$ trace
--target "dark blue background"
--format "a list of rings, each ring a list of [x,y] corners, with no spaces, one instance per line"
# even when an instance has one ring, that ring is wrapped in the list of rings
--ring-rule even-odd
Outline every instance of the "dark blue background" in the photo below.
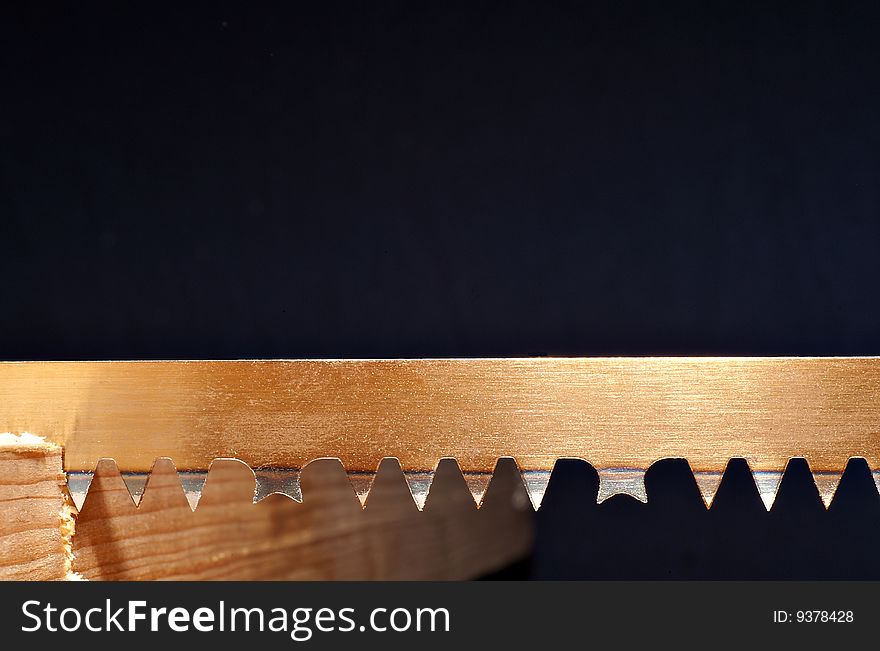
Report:
[[[3,11],[0,30],[0,359],[469,356],[651,354],[879,354],[880,121],[878,17],[876,3],[614,2],[411,3],[236,3],[35,5]],[[553,548],[561,567],[596,567],[569,550]],[[544,516],[556,542],[584,535],[570,530]],[[863,549],[879,544],[876,526]]]

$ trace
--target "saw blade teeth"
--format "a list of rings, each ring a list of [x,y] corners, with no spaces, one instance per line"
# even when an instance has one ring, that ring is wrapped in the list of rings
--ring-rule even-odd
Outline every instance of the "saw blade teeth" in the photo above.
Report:
[[[522,480],[527,492],[532,505],[535,511],[539,510],[543,501],[550,479],[552,471],[548,470],[521,470]]]
[[[480,470],[459,471],[477,507],[481,506],[502,461],[510,462],[520,475],[526,493],[535,511],[540,509],[553,471],[544,469],[519,469],[513,457],[500,457],[492,471]],[[599,489],[595,500],[600,503],[617,494],[628,495],[645,503],[648,498],[645,486],[645,469],[630,467],[596,468],[599,479]],[[254,503],[274,493],[280,493],[302,502],[301,470],[288,468],[260,468],[253,471],[255,479]],[[438,468],[442,463],[459,465],[453,458],[443,458],[433,470],[403,470],[403,475],[417,508],[423,511]],[[759,495],[767,511],[772,510],[786,470],[750,470]],[[69,471],[67,475],[67,488],[77,510],[81,511],[94,484],[96,472]],[[98,463],[110,464],[123,481],[135,506],[140,505],[156,467],[150,472],[117,472],[114,460],[104,459]],[[203,470],[175,471],[191,509],[196,510],[209,474]],[[703,469],[692,472],[707,509],[711,508],[727,469]],[[820,497],[826,509],[830,507],[841,482],[843,470],[823,470],[810,470]],[[366,508],[369,496],[377,475],[376,471],[355,470],[345,473],[362,508]],[[389,463],[399,470],[400,466],[395,457],[384,457],[378,466]],[[870,470],[879,494],[880,492],[880,470]],[[157,459],[162,470],[172,462],[168,459]]]
[[[419,470],[418,471],[404,470],[404,475],[415,503],[420,511],[424,510],[425,503],[433,480],[434,474],[433,470],[429,471]]]
[[[596,468],[599,478],[599,489],[596,502],[600,503],[613,496],[619,494],[628,495],[643,503],[647,503],[647,494],[644,480],[645,470],[637,468]]]
[[[301,469],[275,468],[260,468],[254,470],[256,485],[254,497],[255,503],[274,493],[282,493],[298,502],[302,502],[302,494],[300,482]]]
[[[756,471],[752,470],[752,475],[760,497],[768,513],[772,508],[774,503],[785,471],[767,470],[762,470]]]
[[[81,511],[88,492],[94,477],[94,472],[77,472],[67,472],[67,488],[77,510]]]
[[[128,489],[133,501],[136,506],[140,504],[150,473],[142,472],[120,472],[121,476],[125,484]]]
[[[184,492],[192,510],[195,511],[203,491],[204,486],[208,475],[208,471],[178,471],[178,475],[180,479]]]
[[[694,477],[697,485],[705,504],[706,508],[710,509],[721,483],[724,473],[723,469],[718,471],[694,471]]]

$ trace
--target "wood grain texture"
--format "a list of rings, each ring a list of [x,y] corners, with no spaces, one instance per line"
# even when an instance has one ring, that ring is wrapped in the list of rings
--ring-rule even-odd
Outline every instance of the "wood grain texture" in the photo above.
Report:
[[[138,508],[134,504],[113,461],[101,461],[78,519],[74,547],[74,569],[90,580],[226,580],[321,579],[466,579],[497,569],[528,554],[532,544],[533,516],[515,467],[496,474],[482,508],[477,510],[458,469],[442,463],[424,512],[418,512],[399,467],[390,459],[379,470],[364,510],[339,462],[325,459],[308,465],[302,472],[303,503],[277,493],[253,505],[255,478],[248,466],[232,458],[214,461],[195,512],[190,509],[170,459],[159,459],[153,469]]]
[[[67,536],[70,523],[63,491],[65,478],[62,468],[61,449],[56,445],[18,439],[7,435],[0,435],[0,580],[59,580],[67,578],[70,564]]]
[[[147,471],[156,457],[171,456],[181,469],[204,469],[215,457],[236,457],[251,465],[297,468],[318,457],[339,457],[349,470],[372,471],[383,456],[396,456],[408,470],[430,470],[441,457],[456,457],[464,470],[491,470],[498,457],[513,456],[523,470],[550,469],[557,457],[581,457],[598,468],[646,468],[659,458],[687,457],[695,471],[721,471],[731,456],[746,457],[754,470],[781,470],[791,456],[805,456],[815,471],[841,470],[850,456],[864,456],[874,468],[880,466],[880,358],[537,358],[533,359],[306,361],[0,363],[0,429],[36,432],[64,445],[67,470],[92,470],[100,457],[114,457],[123,471]]]

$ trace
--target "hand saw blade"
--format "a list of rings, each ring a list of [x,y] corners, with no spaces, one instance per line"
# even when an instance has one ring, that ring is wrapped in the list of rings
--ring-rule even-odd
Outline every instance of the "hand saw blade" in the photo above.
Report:
[[[156,457],[171,457],[188,476],[193,501],[212,459],[230,457],[246,462],[257,472],[258,492],[297,493],[297,475],[311,459],[338,457],[351,474],[362,501],[381,458],[397,458],[418,501],[423,500],[439,459],[455,458],[476,498],[484,490],[499,458],[514,458],[538,507],[556,458],[581,458],[594,465],[600,477],[599,501],[620,492],[645,500],[644,472],[653,462],[666,458],[687,458],[708,504],[730,457],[747,459],[766,504],[771,504],[788,459],[801,456],[808,461],[826,505],[849,458],[866,458],[880,486],[880,358],[528,358],[520,359],[325,360],[93,362],[0,362],[0,431],[31,432],[64,446],[65,469],[84,483],[100,458],[113,458],[136,492]]]

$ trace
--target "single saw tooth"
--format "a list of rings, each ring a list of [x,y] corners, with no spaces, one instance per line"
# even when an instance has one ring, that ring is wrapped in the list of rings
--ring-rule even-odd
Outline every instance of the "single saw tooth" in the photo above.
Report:
[[[874,470],[872,473],[874,480],[876,488],[877,486],[878,494],[880,494],[880,470]]]
[[[238,459],[226,457],[227,458],[215,458],[210,464],[204,485],[199,496],[197,505],[198,509],[224,508],[230,503],[241,503],[252,502],[256,491],[256,482],[254,473],[249,465]]]
[[[482,507],[486,497],[486,493],[496,480],[502,484],[511,476],[520,477],[520,483],[524,484],[519,467],[513,457],[499,457],[495,464],[495,468],[492,472],[478,471],[471,471],[461,472],[478,509]],[[520,510],[528,507],[529,500],[525,491],[513,492],[514,505]]]
[[[540,509],[545,494],[551,477],[551,471],[547,470],[522,470],[521,473],[523,483],[525,487],[534,510]]]
[[[638,468],[596,468],[600,481],[597,502],[601,503],[614,495],[621,494],[628,495],[643,503],[647,503],[647,495],[644,480],[645,470]]]
[[[195,511],[203,491],[204,486],[207,478],[208,471],[178,471],[178,476],[181,482],[184,492],[192,510]]]
[[[256,484],[254,502],[258,502],[273,493],[280,493],[288,496],[298,502],[302,502],[302,494],[300,482],[301,469],[296,469],[263,467],[254,469]]]
[[[150,473],[140,472],[121,472],[122,479],[127,487],[135,505],[139,505],[142,498],[145,487],[149,478]]]
[[[84,513],[95,507],[100,511],[108,510],[113,513],[130,514],[137,513],[137,507],[131,494],[130,490],[124,482],[115,460],[111,458],[102,458],[97,461],[92,482],[80,513]]]
[[[480,503],[480,508],[503,495],[509,500],[508,504],[519,511],[533,510],[522,476],[521,470],[513,457],[500,457],[497,461],[489,483]]]
[[[413,498],[419,510],[422,511],[433,480],[434,474],[434,470],[428,471],[421,470],[413,471],[405,469],[403,473],[406,480]]]
[[[444,457],[439,460],[435,468],[431,484],[424,507],[427,512],[438,507],[443,509],[444,503],[447,507],[457,502],[464,508],[466,504],[476,510],[477,507],[473,500],[473,496],[470,489],[465,481],[460,467],[456,459],[451,457]]]
[[[67,488],[77,510],[81,511],[84,502],[94,477],[94,472],[75,471],[77,472],[67,472]]]
[[[711,508],[712,503],[716,495],[724,474],[724,470],[700,470],[693,473],[696,482],[707,509]]]
[[[370,488],[364,508],[370,516],[380,519],[385,515],[398,513],[401,498],[406,500],[405,496],[412,500],[412,494],[411,489],[406,480],[399,461],[396,457],[384,457],[379,464],[375,477]],[[416,504],[413,500],[412,507],[417,509]]]
[[[322,457],[312,460],[303,466],[300,476],[300,484],[304,503],[317,510],[326,509],[337,517],[344,518],[353,511],[358,513],[363,511],[363,506],[356,496],[342,461],[337,457]]]
[[[752,470],[752,475],[760,497],[767,511],[771,510],[774,503],[784,474],[784,470],[780,471],[774,470]]]
[[[146,485],[141,496],[138,508],[145,508],[149,511],[155,511],[182,508],[192,511],[192,506],[187,498],[179,475],[172,459],[168,457],[157,457],[154,462],[150,471]]]

